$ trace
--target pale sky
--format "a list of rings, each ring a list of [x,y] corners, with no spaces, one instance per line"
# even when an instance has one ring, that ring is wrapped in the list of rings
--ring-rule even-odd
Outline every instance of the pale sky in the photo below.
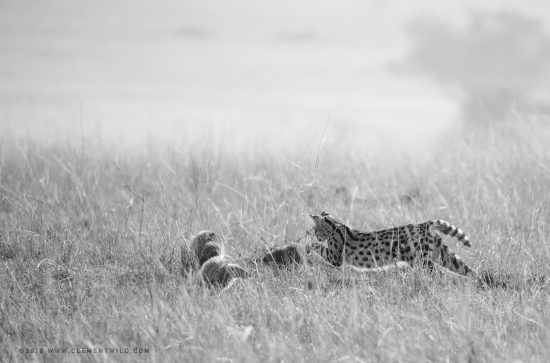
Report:
[[[376,139],[387,138],[397,144],[410,142],[412,133],[423,135],[454,127],[458,117],[456,93],[422,77],[396,75],[388,65],[403,58],[410,46],[404,25],[419,15],[430,14],[457,26],[465,23],[473,10],[518,12],[535,16],[550,14],[550,6],[544,1],[495,1],[478,4],[474,1],[407,1],[211,1],[46,1],[0,1],[0,125],[39,135],[59,135],[61,130],[81,131],[106,138],[135,144],[152,135],[176,141],[180,135],[221,130],[244,141],[260,138],[292,141],[292,135],[313,130],[320,134],[328,119],[331,126],[351,138],[360,134]]]

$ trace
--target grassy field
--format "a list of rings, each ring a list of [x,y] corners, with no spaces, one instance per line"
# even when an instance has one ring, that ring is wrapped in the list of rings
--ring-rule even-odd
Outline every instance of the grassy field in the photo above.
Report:
[[[303,135],[305,141],[278,151],[257,143],[234,149],[228,140],[203,139],[161,146],[153,142],[140,149],[124,150],[86,138],[46,144],[5,132],[0,136],[0,360],[76,361],[264,361],[473,362],[502,361],[543,362],[550,358],[550,299],[548,283],[539,281],[550,274],[550,210],[546,204],[550,183],[550,129],[546,120],[523,117],[513,122],[461,134],[445,134],[429,153],[382,155],[369,153],[369,146],[343,142],[334,128]],[[359,229],[370,230],[438,218],[449,220],[469,233],[473,246],[469,251],[445,239],[473,267],[491,271],[507,281],[507,287],[482,288],[473,282],[448,275],[432,276],[418,268],[367,274],[312,264],[284,271],[245,263],[248,258],[258,256],[265,246],[283,245],[299,239],[312,225],[307,214],[327,210]],[[180,272],[180,247],[202,229],[211,229],[224,235],[227,255],[249,268],[253,276],[220,293],[212,292]],[[47,352],[49,348],[69,348],[67,354]],[[99,353],[104,347],[121,349],[120,353]]]

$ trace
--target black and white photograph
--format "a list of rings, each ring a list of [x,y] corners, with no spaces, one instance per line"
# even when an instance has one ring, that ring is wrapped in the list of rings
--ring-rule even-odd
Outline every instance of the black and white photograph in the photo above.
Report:
[[[263,1],[241,0],[0,0],[0,362],[392,362],[550,363],[550,2],[542,0],[464,1],[343,0]]]

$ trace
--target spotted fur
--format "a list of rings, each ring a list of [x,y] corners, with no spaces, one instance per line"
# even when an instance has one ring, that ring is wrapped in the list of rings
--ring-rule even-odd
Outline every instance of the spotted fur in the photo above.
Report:
[[[307,248],[308,252],[313,250],[334,266],[340,266],[345,263],[362,268],[374,268],[398,261],[404,261],[412,265],[419,262],[429,270],[433,270],[434,264],[439,263],[444,267],[456,273],[467,276],[475,277],[476,273],[467,265],[447,246],[442,243],[442,239],[434,230],[458,239],[466,246],[471,247],[470,239],[458,228],[443,220],[433,220],[418,224],[410,224],[389,229],[372,232],[361,232],[350,228],[324,211],[320,216],[316,215],[310,215],[315,224],[314,231],[315,235],[320,242],[314,242]]]

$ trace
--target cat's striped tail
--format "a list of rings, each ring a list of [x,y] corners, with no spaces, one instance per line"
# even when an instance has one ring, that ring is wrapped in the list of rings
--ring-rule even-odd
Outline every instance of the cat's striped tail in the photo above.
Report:
[[[455,237],[467,247],[471,247],[471,243],[467,235],[460,229],[446,221],[439,219],[435,219],[437,220],[432,220],[428,222],[429,226],[432,226],[439,231],[451,237]]]

